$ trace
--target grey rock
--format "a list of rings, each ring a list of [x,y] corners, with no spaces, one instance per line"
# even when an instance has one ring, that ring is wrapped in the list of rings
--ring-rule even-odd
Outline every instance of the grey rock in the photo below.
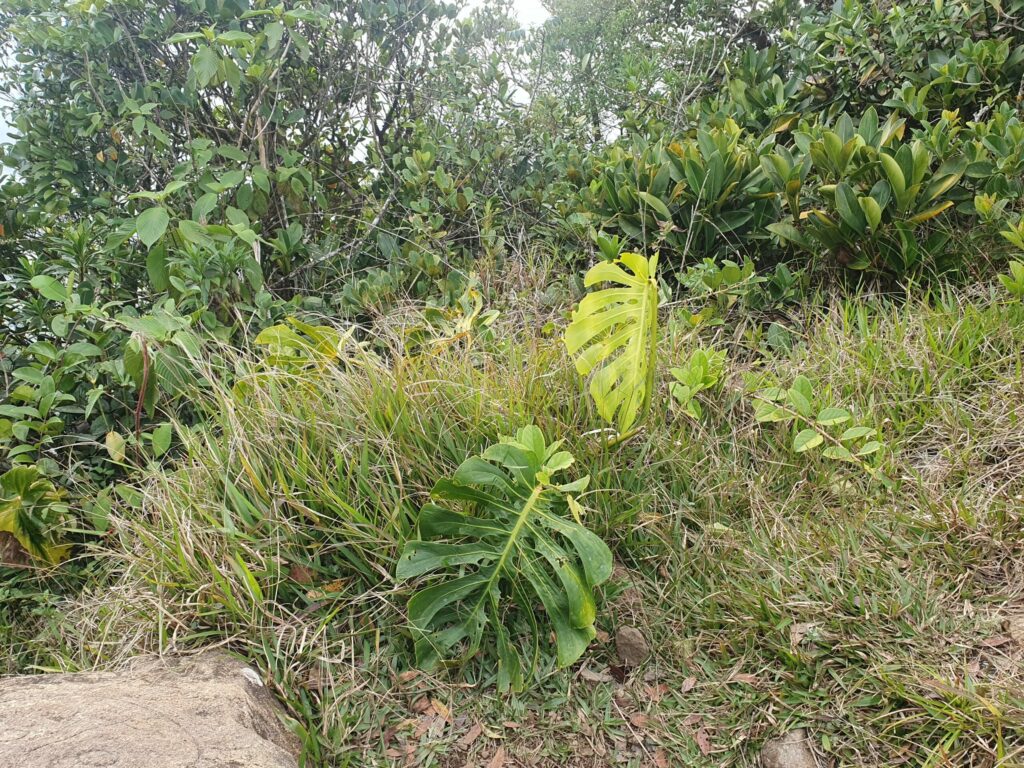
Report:
[[[0,765],[24,768],[86,768],[94,765],[115,768],[296,768],[300,744],[279,720],[280,707],[254,670],[221,652],[211,652],[174,660],[151,658],[138,660],[124,671],[10,677],[0,681]]]
[[[650,654],[650,646],[643,634],[636,628],[629,626],[620,626],[616,633],[616,649],[619,657],[624,665],[630,667],[637,666],[644,662]]]
[[[761,762],[762,768],[818,768],[818,764],[805,729],[797,729],[787,733],[780,738],[767,742],[761,751]]]

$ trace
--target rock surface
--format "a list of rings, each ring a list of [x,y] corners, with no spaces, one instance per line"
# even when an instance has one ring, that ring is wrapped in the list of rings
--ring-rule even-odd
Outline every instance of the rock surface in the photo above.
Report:
[[[797,729],[787,733],[780,738],[767,742],[761,751],[761,762],[762,768],[818,768],[818,764],[810,744],[807,733],[804,729]]]
[[[122,768],[297,768],[298,740],[284,728],[278,717],[279,706],[254,670],[222,653],[210,652],[178,660],[143,659],[124,671],[14,677],[0,681],[0,766],[27,768],[85,768],[95,766]]]
[[[643,634],[636,628],[629,626],[620,626],[616,633],[616,648],[618,656],[625,666],[630,667],[637,666],[644,662],[650,654],[650,646]]]

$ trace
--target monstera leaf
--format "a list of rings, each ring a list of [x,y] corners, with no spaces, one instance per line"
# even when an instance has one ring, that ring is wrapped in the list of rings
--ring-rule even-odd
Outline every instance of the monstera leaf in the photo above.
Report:
[[[57,544],[54,539],[54,531],[63,520],[67,508],[60,501],[60,494],[51,482],[44,477],[35,466],[13,467],[0,477],[0,531],[12,534],[23,548],[34,557],[54,564],[66,558],[70,546]]]
[[[587,287],[609,281],[616,286],[588,294],[580,303],[565,334],[565,342],[570,353],[576,356],[576,369],[583,377],[597,369],[590,382],[590,392],[602,417],[616,426],[621,436],[625,436],[648,406],[653,386],[657,332],[658,287],[656,280],[657,254],[648,259],[636,253],[623,253],[619,259],[594,266],[585,277]]]
[[[436,581],[413,595],[407,607],[418,664],[424,668],[463,663],[478,653],[489,630],[493,634],[497,653],[499,690],[522,689],[525,673],[535,669],[540,642],[539,616],[545,616],[554,631],[557,663],[564,667],[578,659],[594,636],[596,607],[593,589],[609,577],[613,561],[607,545],[579,522],[579,506],[571,495],[585,489],[588,477],[566,484],[557,484],[552,478],[573,463],[573,457],[556,442],[548,445],[537,426],[528,426],[462,463],[451,478],[439,481],[430,493],[436,502],[424,505],[419,518],[420,540],[408,543],[400,558],[396,574],[402,581],[436,573]],[[531,638],[525,659],[515,639],[521,629]]]

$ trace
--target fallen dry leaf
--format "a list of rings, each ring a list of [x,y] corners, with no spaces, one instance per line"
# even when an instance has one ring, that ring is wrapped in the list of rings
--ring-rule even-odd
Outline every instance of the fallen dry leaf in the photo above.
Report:
[[[418,714],[423,714],[433,709],[431,700],[425,696],[421,696],[413,701],[411,707],[412,711]]]
[[[437,716],[431,714],[427,714],[420,717],[418,721],[417,726],[414,732],[414,738],[417,740],[421,739],[423,735],[428,732],[437,719]]]
[[[450,722],[451,718],[451,713],[448,707],[440,701],[436,699],[432,699],[430,703],[434,712],[443,719]]]
[[[653,703],[658,703],[668,693],[669,687],[663,683],[657,685],[647,686],[646,691],[649,700]]]
[[[313,570],[301,564],[294,563],[289,566],[288,575],[290,579],[302,585],[309,585],[313,583],[315,575]]]
[[[592,670],[588,667],[583,667],[580,671],[580,677],[587,682],[596,683],[604,683],[613,682],[614,680],[612,676],[606,672],[597,672]]]
[[[694,739],[702,754],[706,756],[712,751],[712,744],[707,729],[702,727],[694,735]]]
[[[465,747],[471,746],[479,737],[483,731],[482,725],[479,723],[475,723],[470,729],[459,741],[460,746]]]
[[[670,763],[669,762],[668,756],[664,749],[659,748],[654,755],[654,763],[657,768],[669,768]]]
[[[802,623],[795,623],[790,625],[789,634],[791,648],[796,649],[807,635],[817,625],[812,622],[804,622]]]
[[[505,762],[505,751],[503,746],[499,746],[494,755],[488,764],[486,768],[502,768]]]
[[[1024,645],[1024,616],[1015,616],[1007,620],[1007,629],[1012,640],[1019,645]]]
[[[737,673],[730,678],[729,682],[738,682],[751,685],[755,685],[758,683],[758,679],[754,674],[741,673]]]
[[[981,643],[982,646],[992,648],[1000,647],[1011,642],[1011,637],[1005,635],[1001,635],[985,639]]]
[[[419,676],[421,674],[419,670],[411,669],[412,670],[407,670],[399,674],[396,679],[398,683],[402,684],[407,683]]]

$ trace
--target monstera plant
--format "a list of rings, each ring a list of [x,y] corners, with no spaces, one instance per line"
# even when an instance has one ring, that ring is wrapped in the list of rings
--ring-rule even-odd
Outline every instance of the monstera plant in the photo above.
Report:
[[[610,576],[613,560],[606,544],[581,524],[580,507],[573,495],[585,489],[589,477],[562,484],[553,478],[573,463],[573,455],[560,449],[560,440],[548,445],[540,429],[530,425],[462,463],[451,478],[438,481],[431,492],[433,501],[423,506],[419,519],[420,539],[407,544],[397,566],[398,579],[407,580],[432,575],[432,582],[412,596],[407,609],[418,663],[422,668],[464,663],[479,652],[489,629],[496,641],[498,688],[521,690],[526,675],[535,669],[541,640],[540,617],[545,617],[553,629],[558,664],[565,667],[579,658],[595,635],[595,587]],[[530,638],[524,655],[517,640],[521,632]]]
[[[600,415],[616,426],[619,436],[612,442],[619,442],[632,435],[631,429],[648,410],[654,381],[657,338],[659,293],[656,275],[658,255],[648,258],[636,253],[623,253],[618,260],[598,264],[589,270],[585,278],[586,287],[610,281],[615,286],[587,294],[575,311],[564,338],[569,353],[576,356],[576,369],[583,377],[593,373],[589,388]]]

